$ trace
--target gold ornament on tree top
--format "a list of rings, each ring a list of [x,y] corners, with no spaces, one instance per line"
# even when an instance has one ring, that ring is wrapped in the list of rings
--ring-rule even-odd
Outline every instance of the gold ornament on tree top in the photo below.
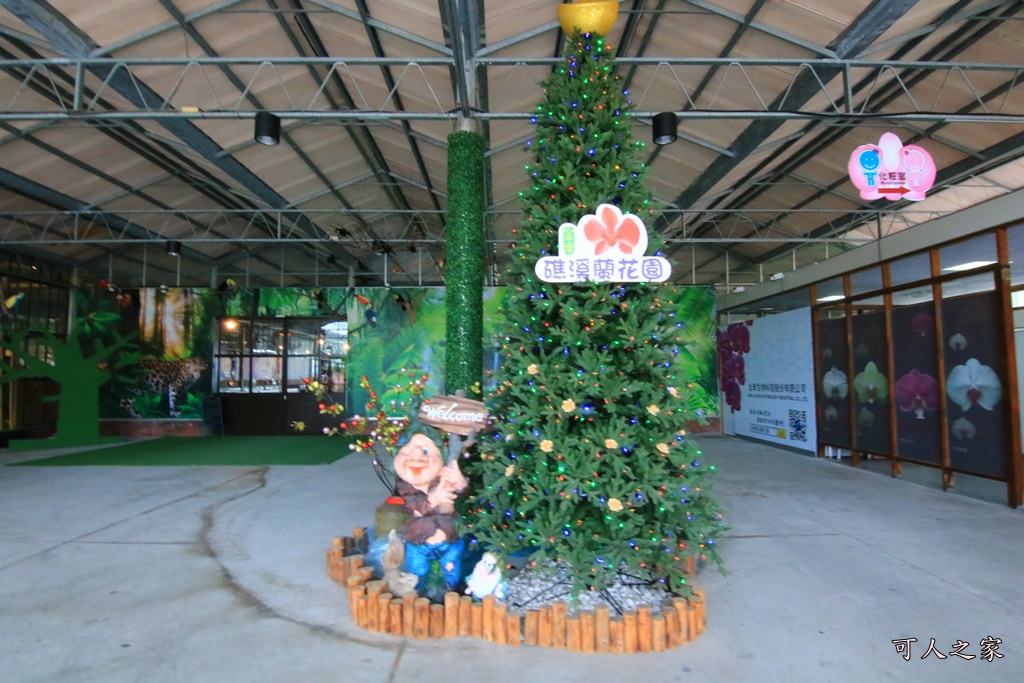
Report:
[[[578,0],[571,4],[559,4],[558,9],[558,19],[563,31],[570,36],[575,27],[584,33],[597,33],[603,35],[607,35],[614,25],[617,16],[618,2],[614,0]]]

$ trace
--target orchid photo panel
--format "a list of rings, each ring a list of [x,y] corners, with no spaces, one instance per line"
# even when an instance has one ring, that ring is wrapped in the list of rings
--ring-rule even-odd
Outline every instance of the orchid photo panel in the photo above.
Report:
[[[845,318],[822,319],[818,323],[818,373],[817,392],[819,409],[817,431],[821,443],[842,448],[852,448],[852,436],[849,417],[850,383],[847,372],[848,348]]]
[[[936,338],[936,325],[933,302],[930,301],[892,309],[891,326],[894,388],[893,397],[896,408],[897,453],[901,459],[938,465],[941,464],[941,428],[939,406],[938,360]]]
[[[854,400],[855,448],[860,451],[887,456],[891,454],[889,408],[888,363],[886,327],[884,310],[855,315],[851,319],[851,334],[854,375],[852,389]]]
[[[946,393],[947,423],[951,466],[957,470],[1002,478],[1006,476],[1005,451],[1008,431],[1004,414],[1005,388],[1001,379],[1006,374],[1001,367],[1000,344],[1001,335],[998,317],[998,301],[994,290],[943,300],[941,305],[943,338],[942,346],[946,376]]]

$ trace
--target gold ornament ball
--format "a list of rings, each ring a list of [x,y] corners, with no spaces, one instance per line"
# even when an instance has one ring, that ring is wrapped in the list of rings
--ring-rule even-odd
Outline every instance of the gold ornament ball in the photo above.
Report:
[[[607,35],[614,25],[617,17],[618,2],[603,0],[578,0],[572,4],[559,4],[558,9],[558,18],[563,31],[571,36],[574,28],[579,28],[582,33],[597,33],[603,35]]]

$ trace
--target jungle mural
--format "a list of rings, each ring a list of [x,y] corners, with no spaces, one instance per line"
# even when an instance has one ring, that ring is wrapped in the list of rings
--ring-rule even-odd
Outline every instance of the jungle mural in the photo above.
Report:
[[[213,340],[210,332],[220,311],[219,303],[212,290],[180,288],[146,288],[122,293],[124,318],[137,334],[139,358],[131,369],[131,381],[110,382],[101,393],[100,417],[105,418],[140,418],[149,419],[168,418],[197,419],[202,416],[202,399],[209,395],[210,383],[209,362],[212,357]]]
[[[114,296],[104,288],[84,289],[74,292],[74,316],[66,335],[56,333],[47,326],[34,330],[16,324],[5,315],[0,322],[0,351],[7,362],[0,364],[0,384],[45,377],[58,387],[56,392],[42,397],[43,402],[57,403],[55,432],[47,439],[30,439],[18,442],[18,449],[30,449],[38,447],[59,448],[103,443],[111,439],[99,435],[100,396],[113,388],[129,387],[134,385],[139,353],[134,327],[125,321],[124,311],[131,308],[132,300],[129,296]]]
[[[427,375],[426,397],[442,392],[445,361],[445,297],[443,288],[250,288],[224,287],[214,289],[150,288],[124,293],[119,308],[127,328],[137,323],[139,362],[101,390],[101,418],[201,418],[202,400],[211,393],[216,321],[223,316],[256,317],[336,317],[348,320],[349,351],[346,360],[346,414],[359,414],[369,398],[359,381],[362,376],[370,378],[387,412],[402,414],[401,404],[409,398],[398,388],[400,375],[413,371]],[[693,411],[708,415],[717,414],[717,383],[715,339],[715,299],[713,289],[679,286],[670,295],[680,320],[683,343],[679,350],[682,371],[696,388]],[[484,393],[492,386],[490,378],[500,359],[504,299],[504,288],[484,288]]]

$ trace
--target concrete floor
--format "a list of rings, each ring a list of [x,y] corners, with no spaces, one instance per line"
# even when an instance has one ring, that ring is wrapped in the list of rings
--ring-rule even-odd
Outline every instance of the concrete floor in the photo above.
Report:
[[[716,436],[701,436],[705,459],[719,466],[715,492],[728,510],[729,536],[720,543],[730,574],[705,571],[696,580],[708,593],[708,629],[698,640],[672,652],[635,655],[584,655],[525,646],[515,649],[466,638],[450,641],[412,641],[360,631],[349,623],[344,592],[325,576],[325,553],[331,538],[368,523],[382,493],[366,461],[355,455],[327,466],[255,468],[68,468],[0,467],[0,632],[2,681],[121,682],[343,681],[347,683],[475,680],[499,683],[527,680],[732,682],[1011,681],[1024,679],[1024,512],[751,442]],[[980,641],[988,636],[1001,639],[1000,658],[982,659]],[[907,661],[891,641],[916,637]],[[923,658],[932,637],[947,659]],[[962,640],[972,660],[947,655]],[[28,457],[0,452],[0,465]]]

